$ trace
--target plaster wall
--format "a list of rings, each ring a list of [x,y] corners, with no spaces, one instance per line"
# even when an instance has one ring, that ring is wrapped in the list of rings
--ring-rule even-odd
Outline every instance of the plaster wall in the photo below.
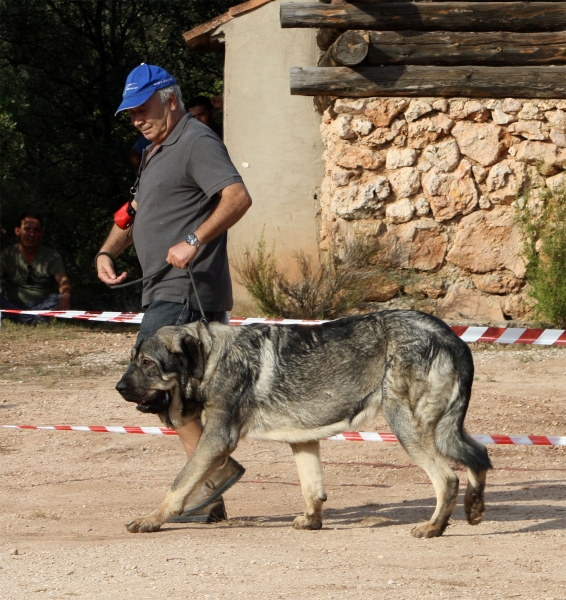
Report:
[[[230,257],[234,258],[246,248],[254,248],[263,231],[269,249],[274,243],[277,260],[283,265],[293,265],[292,254],[299,249],[314,257],[318,256],[317,191],[323,177],[323,145],[320,134],[320,117],[315,111],[311,97],[290,96],[289,71],[292,65],[316,65],[319,53],[316,43],[316,29],[281,29],[279,19],[280,1],[274,1],[223,25],[220,31],[225,38],[224,123],[224,138],[232,160],[240,172],[253,199],[253,205],[246,215],[229,233]],[[234,292],[237,305],[250,303],[246,293],[235,281]]]

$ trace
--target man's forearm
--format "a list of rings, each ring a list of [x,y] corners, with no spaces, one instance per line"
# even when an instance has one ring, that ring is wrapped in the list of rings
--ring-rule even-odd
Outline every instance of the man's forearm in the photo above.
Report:
[[[220,201],[211,216],[203,223],[198,228],[195,232],[201,244],[205,244],[211,241],[226,231],[241,219],[250,207],[252,202],[245,186],[242,183],[229,186],[220,192]]]
[[[114,224],[107,238],[100,249],[101,252],[108,252],[115,258],[132,243],[131,231],[129,229],[125,230],[120,229],[117,225]]]

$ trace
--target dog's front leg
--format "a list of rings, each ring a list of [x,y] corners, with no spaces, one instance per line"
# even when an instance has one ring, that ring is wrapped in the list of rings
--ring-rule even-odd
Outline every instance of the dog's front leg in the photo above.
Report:
[[[193,453],[169,489],[164,500],[160,506],[149,514],[134,520],[126,524],[127,530],[133,533],[141,532],[141,533],[158,531],[163,523],[167,522],[171,517],[181,514],[186,498],[206,480],[220,465],[224,458],[230,454],[233,449],[229,447],[225,440],[216,435],[207,434],[206,427]]]
[[[322,507],[327,498],[323,484],[323,471],[319,451],[319,441],[313,441],[311,442],[290,444],[294,455],[301,485],[303,495],[306,505],[304,515],[296,517],[293,523],[293,528],[298,529],[317,530],[322,528]]]

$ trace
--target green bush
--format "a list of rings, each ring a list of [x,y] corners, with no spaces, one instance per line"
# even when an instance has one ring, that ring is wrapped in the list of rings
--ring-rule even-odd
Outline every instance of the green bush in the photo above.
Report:
[[[535,310],[538,318],[560,328],[566,327],[566,189],[555,191],[545,188],[528,194],[518,200],[518,218],[525,237],[524,254],[527,264],[526,279],[529,284],[529,294],[536,301]]]

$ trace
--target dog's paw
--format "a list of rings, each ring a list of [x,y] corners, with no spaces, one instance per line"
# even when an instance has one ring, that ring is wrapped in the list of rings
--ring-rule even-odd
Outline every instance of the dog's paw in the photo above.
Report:
[[[482,522],[485,512],[485,506],[484,501],[482,497],[478,497],[474,494],[470,494],[469,497],[466,494],[465,503],[465,512],[467,520],[470,525],[477,525]]]
[[[424,523],[413,528],[411,534],[416,538],[422,539],[427,538],[440,537],[443,533],[445,528],[440,528],[437,526],[433,526],[428,523]]]
[[[159,531],[162,523],[158,522],[153,519],[148,515],[134,520],[126,524],[128,531],[132,533],[146,533]]]
[[[293,528],[301,530],[318,530],[322,528],[322,520],[304,516],[299,516],[294,519]]]

